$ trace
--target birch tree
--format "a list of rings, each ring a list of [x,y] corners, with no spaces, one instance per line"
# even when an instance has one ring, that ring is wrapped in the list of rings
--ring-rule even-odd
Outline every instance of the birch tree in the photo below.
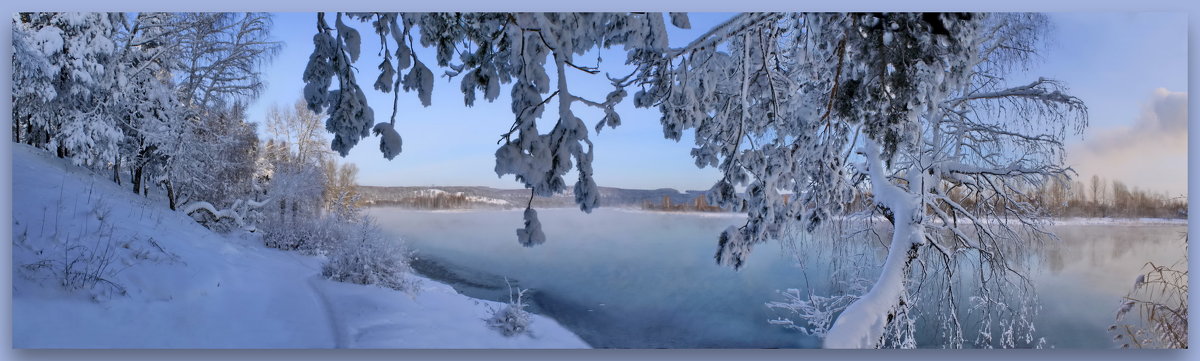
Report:
[[[290,107],[273,106],[268,112],[265,124],[266,134],[275,139],[295,148],[296,161],[303,164],[323,163],[332,154],[325,144],[328,140],[319,114],[314,113],[308,109],[303,99],[299,99]]]
[[[256,146],[257,141],[245,141],[243,130],[221,127],[223,120],[231,116],[242,117],[235,108],[258,95],[263,87],[260,65],[269,60],[278,52],[279,44],[268,40],[272,24],[268,13],[187,13],[187,27],[180,36],[180,68],[176,71],[177,97],[183,109],[182,119],[171,124],[173,129],[167,133],[178,137],[160,150],[168,156],[165,178],[171,204],[176,204],[221,183],[213,179],[212,168],[225,166],[238,167],[243,163],[253,163],[254,157],[225,163],[213,155],[230,153],[241,154],[248,152],[242,148]],[[228,199],[192,199],[197,201],[228,202]],[[244,120],[225,125],[245,125]]]
[[[159,150],[171,138],[166,134],[172,123],[181,119],[180,104],[176,95],[172,73],[177,67],[179,54],[179,44],[178,37],[186,26],[183,16],[173,13],[139,13],[133,19],[121,41],[119,83],[126,84],[123,88],[113,92],[123,100],[117,104],[113,113],[125,135],[121,143],[121,154],[125,167],[129,168],[131,188],[134,193],[148,193],[150,179],[162,174],[166,158]],[[118,171],[121,166],[119,161],[113,172]]]

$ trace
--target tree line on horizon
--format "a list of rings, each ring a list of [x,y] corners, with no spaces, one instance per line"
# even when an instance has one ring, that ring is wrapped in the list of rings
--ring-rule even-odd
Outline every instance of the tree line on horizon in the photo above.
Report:
[[[1037,205],[1046,211],[1046,216],[1060,218],[1151,218],[1186,219],[1188,215],[1188,204],[1186,196],[1171,196],[1164,192],[1157,192],[1128,185],[1120,180],[1109,180],[1093,175],[1087,183],[1062,177],[1054,181],[1047,182],[1034,192],[1030,192],[1029,202]],[[688,202],[674,202],[665,196],[662,200],[643,199],[642,208],[648,210],[687,212],[745,212],[745,201],[739,208],[719,207],[709,205],[705,196],[699,196]],[[948,195],[964,206],[973,207],[976,203],[989,201],[984,198],[970,196],[963,192],[951,190]],[[864,209],[870,205],[860,199],[855,201],[859,210]]]
[[[1039,192],[1038,202],[1052,215],[1056,217],[1125,218],[1188,218],[1188,201],[1186,196],[1172,196],[1165,192],[1159,192],[1132,186],[1120,180],[1114,179],[1110,180],[1094,175],[1085,181],[1061,179],[1046,183]]]

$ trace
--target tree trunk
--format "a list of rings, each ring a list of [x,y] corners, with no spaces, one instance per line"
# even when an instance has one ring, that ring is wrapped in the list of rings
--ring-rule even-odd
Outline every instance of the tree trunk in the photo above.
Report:
[[[869,291],[846,308],[833,323],[825,338],[824,348],[878,348],[882,343],[886,326],[893,321],[897,308],[903,301],[905,293],[904,281],[913,261],[918,257],[919,244],[913,242],[917,228],[923,226],[906,221],[895,224],[887,257],[880,275]],[[903,217],[899,219],[910,219],[912,210],[894,212]]]
[[[116,154],[113,167],[113,181],[119,185],[122,185],[119,172],[120,168],[120,156]]]
[[[142,188],[142,183],[143,165],[138,165],[131,170],[131,177],[132,189],[135,194],[143,193]]]
[[[887,255],[879,276],[869,290],[852,303],[834,320],[824,340],[824,348],[876,348],[881,347],[887,324],[892,321],[906,294],[905,281],[912,262],[918,257],[919,245],[924,242],[923,225],[918,221],[914,221],[914,214],[924,211],[922,205],[907,191],[889,181],[882,162],[878,143],[868,139],[864,145],[868,173],[876,203],[893,224],[893,232]],[[914,184],[920,173],[909,173],[909,184]]]
[[[169,204],[169,208],[172,210],[176,210],[176,195],[173,188],[172,183],[167,179],[166,185]]]
[[[25,125],[26,129],[25,134],[26,134],[26,138],[25,140],[27,145],[33,145],[34,140],[34,136],[32,126],[32,122],[30,122]]]

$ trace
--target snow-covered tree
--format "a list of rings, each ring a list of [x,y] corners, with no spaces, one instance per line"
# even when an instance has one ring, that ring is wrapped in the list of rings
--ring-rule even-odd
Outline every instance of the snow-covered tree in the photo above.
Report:
[[[271,138],[288,144],[294,148],[294,155],[298,163],[321,163],[328,159],[332,153],[326,144],[328,140],[323,126],[321,117],[308,109],[303,99],[299,99],[290,107],[274,106],[267,112],[265,126],[266,134]]]
[[[125,136],[121,143],[121,155],[113,171],[118,171],[123,160],[130,173],[131,189],[136,193],[145,193],[148,189],[147,177],[161,174],[166,159],[158,150],[170,137],[166,136],[172,122],[179,121],[183,115],[175,91],[172,74],[178,61],[179,47],[177,38],[186,26],[186,21],[180,14],[168,13],[138,13],[128,27],[129,31],[123,38],[119,53],[117,89],[112,92],[121,100],[114,104],[113,115],[118,121]]]
[[[14,79],[23,82],[14,82],[14,128],[26,143],[56,151],[60,157],[69,157],[76,165],[103,166],[115,159],[118,144],[123,135],[116,123],[107,113],[112,94],[108,91],[113,84],[113,63],[117,33],[124,20],[124,13],[16,13],[14,17]]]
[[[254,128],[245,122],[242,104],[256,96],[263,86],[260,66],[278,51],[279,43],[267,41],[271,27],[270,15],[259,13],[150,13],[140,14],[133,28],[142,30],[130,43],[141,47],[160,47],[151,57],[167,70],[165,83],[172,85],[172,92],[169,96],[173,104],[171,117],[144,127],[136,156],[136,166],[152,160],[156,165],[147,175],[166,188],[171,209],[189,201],[212,203],[218,207],[227,206],[249,195],[257,144]]]
[[[362,197],[359,193],[356,180],[359,170],[355,163],[344,163],[339,165],[337,161],[333,159],[323,160],[322,169],[324,174],[325,184],[322,194],[324,212],[329,215],[340,220],[347,221],[361,218],[360,209],[362,205]]]
[[[141,13],[131,16],[125,13],[19,13],[14,16],[14,84],[22,84],[14,88],[14,140],[52,150],[80,165],[112,170],[114,181],[121,183],[121,169],[129,169],[133,192],[145,192],[147,180],[166,188],[172,210],[180,200],[205,201],[225,206],[246,194],[246,175],[257,157],[253,154],[257,145],[254,129],[245,123],[241,105],[261,91],[262,83],[259,67],[278,50],[278,43],[267,41],[271,23],[268,13]]]
[[[323,144],[328,141],[322,127],[320,117],[308,109],[303,100],[299,100],[290,107],[273,106],[266,116],[266,134],[269,138],[264,155],[271,171],[269,178],[272,201],[279,203],[281,222],[302,222],[306,219],[316,218],[331,210],[331,200],[346,187],[342,182],[349,182],[352,188],[354,174],[347,174],[339,179],[338,168]]]
[[[571,109],[577,103],[605,110],[597,128],[621,124],[614,108],[634,85],[634,105],[660,109],[665,138],[679,140],[684,131],[695,130],[696,146],[691,153],[699,167],[717,167],[724,175],[709,192],[709,204],[747,210],[747,222],[720,234],[716,261],[739,268],[755,245],[800,230],[811,232],[847,224],[869,229],[877,219],[886,219],[891,236],[848,238],[867,247],[885,244],[886,256],[868,272],[879,272],[865,292],[820,305],[837,308],[808,314],[838,315],[825,333],[826,347],[914,347],[917,321],[940,327],[939,342],[949,347],[1035,345],[1031,318],[1036,308],[1021,264],[1049,234],[1033,194],[1044,182],[1072,173],[1063,166],[1063,139],[1086,126],[1086,107],[1057,81],[1042,79],[1013,84],[1008,78],[1037,52],[1048,21],[1038,14],[908,13],[752,13],[733,16],[682,48],[668,48],[662,14],[421,13],[417,14],[338,14],[334,29],[319,14],[316,46],[304,75],[309,108],[330,114],[325,128],[336,135],[332,147],[343,154],[372,129],[383,138],[381,149],[389,160],[400,152],[400,136],[394,132],[396,108],[390,121],[376,124],[351,66],[359,55],[361,36],[343,18],[371,21],[385,48],[376,89],[383,91],[414,90],[428,107],[432,71],[411,51],[417,34],[422,46],[436,48],[437,65],[451,68],[445,75],[460,78],[466,105],[472,105],[478,90],[491,101],[504,83],[511,83],[513,126],[502,135],[496,157],[497,175],[512,174],[535,194],[548,195],[567,189],[562,175],[574,165],[580,176],[574,187],[576,201],[585,212],[597,206],[587,128]],[[632,73],[610,79],[614,89],[600,102],[570,92],[567,71],[599,72],[573,63],[573,57],[592,49],[623,44]],[[549,134],[540,134],[535,126],[545,104],[558,97],[557,124]],[[529,208],[518,240],[533,245],[540,234],[536,212]],[[670,15],[675,26],[689,26],[685,15]],[[328,90],[337,76],[339,89]],[[546,68],[556,76],[552,86]]]
[[[270,201],[264,209],[266,222],[263,227],[265,231],[264,238],[270,245],[283,249],[306,248],[322,248],[326,237],[313,233],[320,230],[314,226],[321,218],[322,196],[325,182],[324,175],[316,165],[298,163],[286,156],[280,162],[274,162],[267,189],[267,196]],[[322,241],[311,241],[315,239]]]
[[[1022,66],[1037,49],[1047,20],[1036,14],[749,14],[738,16],[681,50],[667,76],[645,80],[638,105],[658,105],[667,137],[677,137],[683,130],[695,129],[697,146],[692,152],[699,165],[720,167],[725,177],[710,190],[710,203],[724,205],[748,202],[748,223],[723,232],[716,257],[719,263],[740,267],[755,244],[782,237],[794,221],[810,232],[832,220],[847,222],[887,219],[892,228],[890,240],[860,239],[868,244],[888,244],[874,284],[841,312],[826,334],[826,347],[914,347],[915,315],[919,308],[936,308],[931,324],[945,327],[938,340],[948,347],[961,347],[965,340],[962,310],[969,307],[981,326],[974,341],[981,346],[1033,345],[1031,317],[1034,307],[1021,263],[1041,240],[1051,237],[1031,196],[1042,183],[1071,172],[1062,166],[1064,137],[1086,125],[1086,109],[1057,82],[1045,78],[1014,86],[1005,81],[1011,68]],[[968,209],[948,195],[956,189],[983,201]],[[849,206],[858,198],[868,199],[873,207],[854,214]],[[795,202],[785,202],[782,194],[798,194]]]
[[[261,74],[261,66],[279,52],[280,43],[268,40],[273,24],[269,13],[230,13],[185,13],[188,28],[181,38],[181,68],[178,74],[179,98],[186,106],[198,108],[226,107],[237,101],[244,101],[257,96],[265,86]]]
[[[38,114],[43,110],[58,96],[53,82],[58,78],[58,66],[50,62],[49,58],[62,50],[61,28],[33,24],[33,14],[14,14],[12,31],[13,51],[13,116],[12,123],[13,141],[29,144],[48,142],[48,135],[42,124],[48,124],[47,114]],[[40,125],[35,130],[35,123]]]
[[[422,46],[436,48],[436,65],[451,68],[444,75],[459,78],[465,105],[472,106],[479,91],[488,102],[498,98],[501,85],[511,83],[512,112],[515,118],[510,128],[500,138],[495,170],[498,176],[511,174],[535,195],[547,196],[568,190],[564,175],[574,167],[580,174],[572,189],[579,207],[586,212],[598,206],[597,186],[592,177],[593,146],[588,137],[588,126],[571,110],[576,103],[605,110],[601,125],[616,126],[621,122],[613,107],[623,99],[630,77],[611,80],[615,88],[600,101],[590,100],[570,90],[566,73],[572,70],[595,74],[597,69],[576,65],[574,57],[598,47],[625,46],[633,58],[654,56],[667,50],[665,19],[660,13],[337,13],[332,28],[323,13],[318,13],[314,50],[304,73],[306,102],[311,110],[328,114],[326,129],[335,135],[330,147],[343,155],[371,132],[381,137],[380,151],[390,160],[401,152],[402,138],[394,129],[399,111],[394,103],[389,121],[375,124],[374,113],[357,81],[353,64],[361,52],[362,35],[345,20],[369,21],[381,41],[384,56],[374,88],[384,92],[415,91],[424,106],[430,106],[434,75],[428,65],[412,50],[418,38]],[[543,135],[535,125],[543,116],[547,102],[557,98],[553,130]],[[541,235],[535,211],[526,211],[526,228],[519,230],[518,235]],[[672,24],[683,27],[689,25],[685,15],[672,14]],[[337,77],[337,89],[330,89]],[[556,82],[551,84],[551,72]]]
[[[183,183],[187,188],[182,189],[192,199],[226,203],[255,193],[255,185],[253,180],[255,160],[258,156],[258,139],[255,125],[245,121],[245,108],[239,104],[234,105],[218,114],[213,114],[207,124],[207,131],[195,135],[195,141],[210,142],[204,159],[192,159],[191,163],[207,167],[209,172],[203,173],[203,177],[191,182]]]

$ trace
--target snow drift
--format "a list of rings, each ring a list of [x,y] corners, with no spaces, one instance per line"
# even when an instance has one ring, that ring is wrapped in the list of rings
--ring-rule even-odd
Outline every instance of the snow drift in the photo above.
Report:
[[[162,199],[149,199],[130,193],[102,176],[27,146],[13,144],[13,346],[17,348],[322,348],[345,347],[395,348],[576,348],[588,345],[550,319],[534,314],[530,334],[507,338],[484,325],[490,309],[504,304],[468,298],[441,284],[426,279],[421,293],[411,295],[385,288],[334,282],[320,276],[323,259],[264,247],[257,234],[237,231],[226,236],[212,232],[181,213],[167,210]]]

